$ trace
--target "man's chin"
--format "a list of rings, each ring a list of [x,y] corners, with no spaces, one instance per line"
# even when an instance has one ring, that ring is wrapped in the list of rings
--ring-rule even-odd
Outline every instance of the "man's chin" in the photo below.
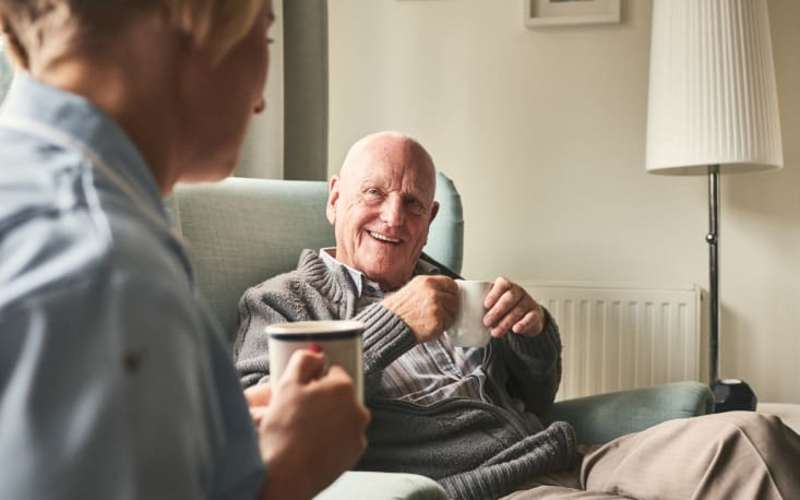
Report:
[[[392,290],[402,287],[410,279],[417,261],[413,259],[413,264],[409,264],[409,256],[407,250],[395,247],[391,249],[383,248],[362,248],[360,253],[364,258],[356,259],[354,267],[366,275],[368,279],[381,285],[382,290]]]

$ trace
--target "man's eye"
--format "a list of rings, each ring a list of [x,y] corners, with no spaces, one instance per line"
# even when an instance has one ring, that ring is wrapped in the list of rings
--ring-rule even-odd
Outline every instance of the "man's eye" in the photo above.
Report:
[[[406,202],[407,210],[414,215],[421,215],[425,212],[425,208],[419,201],[413,200],[409,200]]]
[[[363,191],[363,197],[366,202],[371,204],[380,203],[383,198],[382,192],[377,188],[369,188]]]

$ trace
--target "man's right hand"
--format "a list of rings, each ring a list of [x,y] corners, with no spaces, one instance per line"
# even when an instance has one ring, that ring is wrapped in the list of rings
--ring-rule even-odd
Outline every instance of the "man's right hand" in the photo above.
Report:
[[[458,308],[458,288],[454,280],[445,276],[435,276],[421,275],[415,277],[395,293],[383,300],[383,305],[402,319],[408,326],[414,334],[418,343],[423,343],[436,338],[454,321]]]
[[[343,369],[333,365],[324,376],[325,358],[323,354],[302,350],[293,354],[275,391],[271,395],[258,425],[259,441],[262,457],[267,466],[267,481],[261,499],[309,499],[326,487],[344,471],[354,466],[366,447],[365,431],[370,418],[369,412],[356,399],[353,382]]]

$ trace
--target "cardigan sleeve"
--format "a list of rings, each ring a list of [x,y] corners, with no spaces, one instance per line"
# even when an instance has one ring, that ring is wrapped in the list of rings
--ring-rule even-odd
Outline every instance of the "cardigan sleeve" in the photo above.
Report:
[[[286,308],[275,307],[275,302],[257,286],[247,290],[241,299],[239,305],[240,321],[234,346],[234,355],[235,365],[240,377],[241,383],[244,388],[269,381],[269,365],[268,336],[265,329],[268,325],[292,321],[298,321],[306,319],[293,314]]]
[[[503,361],[509,377],[508,387],[509,393],[522,400],[527,410],[541,417],[547,416],[552,408],[560,383],[562,371],[562,362],[561,358],[562,344],[557,323],[545,308],[545,326],[542,332],[533,338],[509,332],[498,345],[502,345]]]
[[[379,388],[383,369],[416,345],[416,338],[403,320],[380,303],[370,305],[354,318],[365,323],[366,327],[363,335],[365,387],[365,396],[368,400]]]
[[[277,323],[324,319],[339,319],[334,312],[337,308],[324,306],[321,294],[313,300],[299,292],[300,287],[292,287],[278,278],[246,290],[239,304],[240,322],[234,349],[235,362],[244,388],[269,381],[268,336],[264,329],[269,325]],[[396,315],[379,303],[367,307],[353,318],[365,323],[366,327],[363,336],[365,386],[366,396],[379,388],[382,370],[403,354],[416,345],[416,339],[406,324]]]

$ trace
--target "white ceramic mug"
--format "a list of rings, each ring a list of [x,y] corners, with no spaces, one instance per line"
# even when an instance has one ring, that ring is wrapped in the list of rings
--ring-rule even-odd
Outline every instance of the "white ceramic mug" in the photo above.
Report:
[[[460,347],[483,347],[489,343],[491,337],[489,328],[483,326],[483,318],[486,312],[483,303],[492,286],[492,282],[473,280],[455,280],[459,290],[459,309],[453,325],[445,333],[453,345]]]
[[[362,336],[365,326],[363,322],[347,320],[329,320],[327,321],[310,321],[276,324],[267,327],[270,369],[270,380],[274,390],[287,365],[292,354],[299,349],[308,349],[315,344],[324,352],[329,365],[337,365],[343,368],[353,380],[355,390],[358,400],[363,403],[363,371]]]

